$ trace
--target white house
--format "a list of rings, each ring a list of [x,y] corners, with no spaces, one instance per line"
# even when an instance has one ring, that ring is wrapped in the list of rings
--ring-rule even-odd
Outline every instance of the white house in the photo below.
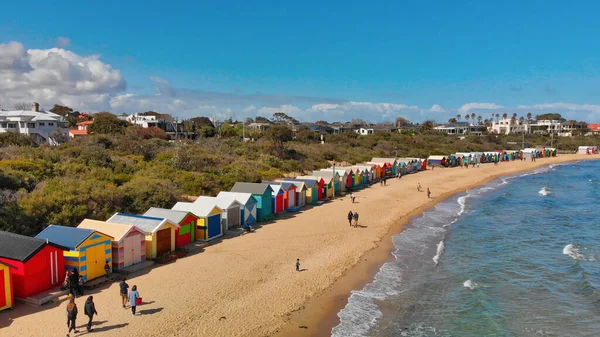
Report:
[[[488,129],[490,133],[502,134],[506,135],[511,134],[516,134],[514,133],[520,134],[525,133],[525,134],[529,133],[529,125],[524,123],[520,123],[518,120],[513,124],[511,119],[506,118],[500,120],[496,122],[494,121]]]
[[[354,132],[359,134],[360,135],[370,135],[374,133],[374,129],[372,128],[361,128],[363,127],[356,129],[355,128]]]
[[[18,134],[31,136],[39,143],[46,142],[51,145],[58,145],[58,141],[50,136],[56,129],[66,136],[70,133],[67,124],[63,117],[52,112],[40,111],[38,103],[33,103],[30,111],[25,110],[15,111],[0,111],[0,133],[13,132]]]
[[[158,127],[159,120],[153,115],[148,115],[148,116],[137,114],[134,114],[127,116],[126,120],[130,123],[136,125],[143,127],[141,128]]]
[[[436,126],[435,125],[434,130],[446,133],[450,135],[456,135],[469,133],[477,135],[481,135],[482,134],[480,126],[476,126],[468,123],[469,122],[458,122],[456,123],[448,124]]]

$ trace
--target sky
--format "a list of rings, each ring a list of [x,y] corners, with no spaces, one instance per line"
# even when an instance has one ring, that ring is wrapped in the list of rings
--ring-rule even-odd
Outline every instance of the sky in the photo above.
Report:
[[[259,115],[269,117],[275,112],[282,111],[302,121],[346,121],[357,118],[373,122],[389,121],[401,116],[415,122],[431,119],[442,122],[456,116],[474,113],[486,119],[497,113],[538,114],[557,112],[567,118],[592,122],[600,122],[600,22],[597,18],[600,2],[580,1],[568,5],[563,1],[363,1],[178,1],[130,0],[68,3],[32,0],[4,2],[1,11],[20,15],[4,15],[0,31],[0,107],[11,110],[16,102],[38,102],[47,110],[55,104],[67,105],[78,111],[128,113],[152,110],[183,118],[198,116],[240,119]]]

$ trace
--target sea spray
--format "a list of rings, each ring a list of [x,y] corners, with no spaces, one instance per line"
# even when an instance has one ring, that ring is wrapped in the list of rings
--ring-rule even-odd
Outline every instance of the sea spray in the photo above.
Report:
[[[470,280],[466,280],[463,284],[463,287],[466,288],[473,290],[477,288],[478,286],[478,284],[469,279]]]
[[[439,242],[437,246],[436,254],[433,258],[435,265],[439,265],[438,264],[440,258],[443,253],[445,246],[444,242],[443,240]]]
[[[543,195],[541,196],[546,196],[550,194],[551,194],[551,190],[547,187],[543,187],[539,192],[538,190],[538,194]]]

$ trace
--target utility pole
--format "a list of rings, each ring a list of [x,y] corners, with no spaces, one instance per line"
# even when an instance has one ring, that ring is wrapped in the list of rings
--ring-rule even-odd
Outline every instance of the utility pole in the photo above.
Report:
[[[335,196],[335,187],[336,183],[335,176],[336,171],[335,170],[335,161],[333,164],[333,187],[332,200]]]
[[[245,142],[246,137],[245,136],[245,120],[243,120],[243,141]]]

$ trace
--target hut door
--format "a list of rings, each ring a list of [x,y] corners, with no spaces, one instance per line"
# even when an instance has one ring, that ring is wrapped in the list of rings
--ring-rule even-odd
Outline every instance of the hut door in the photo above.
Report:
[[[86,249],[86,274],[87,278],[86,281],[88,281],[98,277],[104,274],[105,255],[106,255],[105,249],[105,245],[101,243],[101,245],[90,247]]]
[[[124,239],[123,247],[124,253],[124,267],[128,267],[134,263],[134,254],[135,254],[133,250],[134,241],[134,237],[130,236],[129,236]]]
[[[169,228],[159,230],[156,235],[157,243],[157,255],[159,255],[167,253],[171,251],[171,229]]]
[[[5,276],[7,273],[2,269],[0,269],[0,308],[4,307],[7,303],[6,294],[6,288],[10,286],[9,281],[10,280],[5,280]]]

